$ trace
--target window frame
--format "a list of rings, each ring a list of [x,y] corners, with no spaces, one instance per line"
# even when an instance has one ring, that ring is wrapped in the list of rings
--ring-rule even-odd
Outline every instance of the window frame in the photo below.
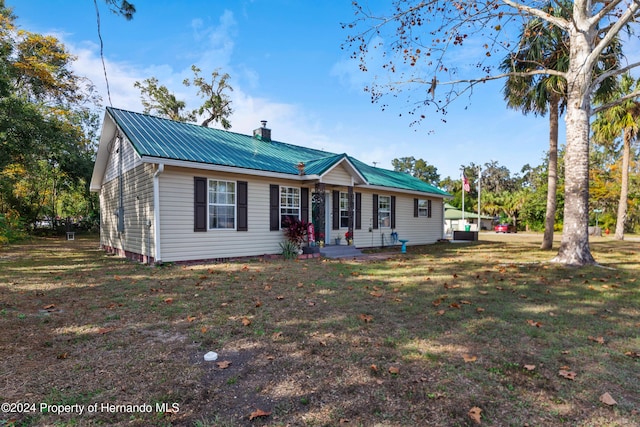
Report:
[[[423,218],[430,218],[431,216],[431,204],[429,199],[418,199],[418,217]]]
[[[237,181],[222,179],[210,179],[207,180],[207,230],[214,231],[235,231],[237,228],[238,212],[237,214],[238,194],[238,188]],[[214,207],[233,207],[233,227],[223,227],[219,226],[215,227],[212,226],[213,214]],[[231,194],[233,198],[233,203],[227,203],[213,202],[211,196],[215,194],[222,194],[227,195]],[[226,191],[223,193],[218,193],[218,183],[233,184],[233,192]],[[216,190],[212,192],[212,183],[217,183],[213,189]],[[219,216],[217,221],[220,221]]]
[[[302,207],[301,204],[301,190],[299,187],[283,186],[279,186],[279,205],[280,227],[281,229],[285,228],[284,223],[284,219],[287,217],[295,217],[300,220]],[[283,200],[289,202],[292,195],[291,201],[294,201],[293,206],[283,205]],[[283,212],[285,209],[289,211],[297,210],[297,215],[292,212]],[[294,205],[297,197],[297,207]],[[284,200],[283,197],[283,191],[287,191],[284,195]]]
[[[349,193],[340,191],[339,196],[339,228],[347,229],[349,220]],[[354,219],[355,217],[355,202],[354,204]],[[342,225],[344,220],[346,225]]]
[[[392,212],[392,196],[388,195],[378,195],[378,220],[379,228],[392,228],[391,226],[392,220],[391,216]],[[388,218],[388,225],[384,225],[385,218]],[[383,204],[387,205],[387,209],[383,209]],[[383,202],[386,198],[387,202]]]

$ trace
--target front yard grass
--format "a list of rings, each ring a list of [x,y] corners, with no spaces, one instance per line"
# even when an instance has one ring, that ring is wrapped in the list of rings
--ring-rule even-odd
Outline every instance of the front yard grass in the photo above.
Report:
[[[21,425],[332,426],[414,426],[418,425],[465,426],[480,425],[503,426],[640,426],[640,274],[639,243],[602,239],[592,242],[592,252],[601,265],[578,269],[546,263],[554,254],[538,250],[539,238],[504,236],[467,244],[439,244],[410,248],[407,255],[391,252],[363,260],[251,260],[214,264],[149,267],[110,256],[97,249],[97,239],[76,237],[76,241],[41,239],[0,249],[0,402],[9,403],[0,414],[0,425]],[[205,352],[218,352],[217,361],[204,362]],[[605,392],[617,402],[612,405],[603,403]],[[56,413],[66,407],[71,413]]]

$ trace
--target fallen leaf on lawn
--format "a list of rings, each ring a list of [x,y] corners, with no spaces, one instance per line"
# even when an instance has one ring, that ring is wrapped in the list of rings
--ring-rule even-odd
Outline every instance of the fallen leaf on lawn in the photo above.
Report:
[[[526,321],[529,325],[537,327],[541,327],[542,325],[542,323],[537,321],[531,320],[530,319]]]
[[[373,321],[373,317],[372,315],[360,314],[358,318],[366,323],[369,323]]]
[[[251,325],[252,321],[248,318],[247,317],[243,317],[242,319],[242,323],[244,326],[248,326]]]
[[[117,275],[115,275],[114,278],[116,281],[120,281],[121,279],[121,277]]]
[[[208,328],[207,330],[207,327],[203,327],[205,326],[201,327],[201,333],[203,333],[203,334],[207,332]]]
[[[272,339],[277,339],[281,337],[282,337],[283,333],[280,331],[276,332],[275,331],[272,335]]]
[[[164,302],[168,304],[169,304],[173,303],[174,299],[170,297],[171,298],[168,298],[164,299]]]
[[[262,306],[262,302],[259,300],[258,299],[255,303],[255,307],[257,308]]]
[[[370,367],[371,371],[376,372],[378,372],[378,367],[374,364],[373,363]]]
[[[106,334],[114,330],[114,328],[99,328],[97,332],[100,334]]]
[[[388,368],[388,370],[390,374],[399,374],[400,370],[398,367],[392,366]]]
[[[599,399],[601,402],[605,404],[610,406],[617,405],[617,403],[608,392],[606,392],[600,396]]]
[[[378,379],[377,381],[376,379],[376,384],[381,385],[385,382],[384,381],[380,379]]]
[[[275,298],[278,300],[283,300],[284,298],[284,296],[283,295],[279,295]]]
[[[380,297],[384,294],[381,292],[373,291],[369,293],[371,294],[369,295],[376,297]]]
[[[221,361],[216,363],[217,365],[220,369],[226,369],[233,363],[230,361],[224,360],[226,361]]]
[[[195,316],[188,316],[187,319],[188,322],[192,322],[197,319],[196,318]]]
[[[482,410],[478,407],[473,407],[469,410],[468,414],[471,419],[477,424],[481,424],[481,414]]]
[[[259,417],[266,417],[270,415],[271,415],[272,412],[268,412],[260,409],[257,409],[251,413],[249,419],[250,420],[252,420]]]
[[[439,298],[439,299],[434,300],[432,303],[432,305],[436,307],[440,305],[442,303],[442,299]]]
[[[437,313],[437,315],[441,315],[440,316],[445,314],[445,310],[439,310]]]
[[[504,288],[500,286],[499,286],[494,287],[498,290],[503,290]]]
[[[477,356],[473,356],[468,354],[465,354],[462,356],[466,364],[467,363],[474,362],[477,360]]]
[[[68,355],[68,353],[64,352],[66,353],[59,354],[57,357],[57,359],[62,359],[60,360],[67,359]]]
[[[570,380],[574,380],[577,374],[575,372],[571,371],[564,370],[560,370],[559,373],[559,375],[565,378]]]
[[[640,358],[640,352],[636,352],[628,351],[624,353],[627,356],[634,358]]]
[[[49,311],[55,309],[55,304],[51,304],[44,306],[43,309]]]
[[[566,350],[562,351],[561,350],[561,354],[564,354],[565,355],[570,353],[570,351]]]
[[[461,306],[457,303],[451,303],[449,306],[449,307],[459,309],[460,307]]]
[[[536,366],[537,365],[525,365],[523,366],[525,370],[530,371],[531,371],[535,370]]]
[[[478,292],[482,295],[487,295],[488,293],[488,291],[484,291],[482,290]]]
[[[485,309],[481,307],[477,307],[476,310],[479,313],[481,313],[485,311]]]
[[[591,342],[592,341],[596,342],[600,344],[604,344],[604,338],[601,336],[595,337],[591,336],[588,336],[588,338]]]
[[[272,286],[267,284],[267,285],[264,286],[264,290],[267,291],[271,290],[272,288]]]
[[[345,424],[350,422],[350,420],[345,418],[341,418],[339,421],[340,424]]]

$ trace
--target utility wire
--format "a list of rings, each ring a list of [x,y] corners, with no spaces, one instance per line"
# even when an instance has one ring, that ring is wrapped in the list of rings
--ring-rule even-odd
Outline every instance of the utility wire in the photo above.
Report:
[[[100,17],[98,5],[96,0],[94,0],[95,10],[96,10],[97,26],[98,36],[100,43],[100,55],[102,63],[103,69],[106,85],[108,99],[110,107],[113,107],[110,94],[110,88],[106,68],[104,56],[103,51],[103,40],[101,34]]]

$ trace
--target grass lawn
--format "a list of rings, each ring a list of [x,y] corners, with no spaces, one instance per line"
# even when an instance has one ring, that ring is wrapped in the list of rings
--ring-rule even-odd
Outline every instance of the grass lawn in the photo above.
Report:
[[[97,249],[97,238],[46,239],[0,248],[0,403],[0,426],[16,425],[229,426],[640,426],[640,242],[594,238],[590,248],[601,266],[576,269],[546,263],[556,253],[539,251],[540,236],[483,234],[480,242],[409,247],[408,254],[382,253],[368,260],[242,261],[225,264],[145,266],[110,256]],[[203,360],[209,350],[219,353],[216,361]],[[616,404],[603,403],[610,396]]]

